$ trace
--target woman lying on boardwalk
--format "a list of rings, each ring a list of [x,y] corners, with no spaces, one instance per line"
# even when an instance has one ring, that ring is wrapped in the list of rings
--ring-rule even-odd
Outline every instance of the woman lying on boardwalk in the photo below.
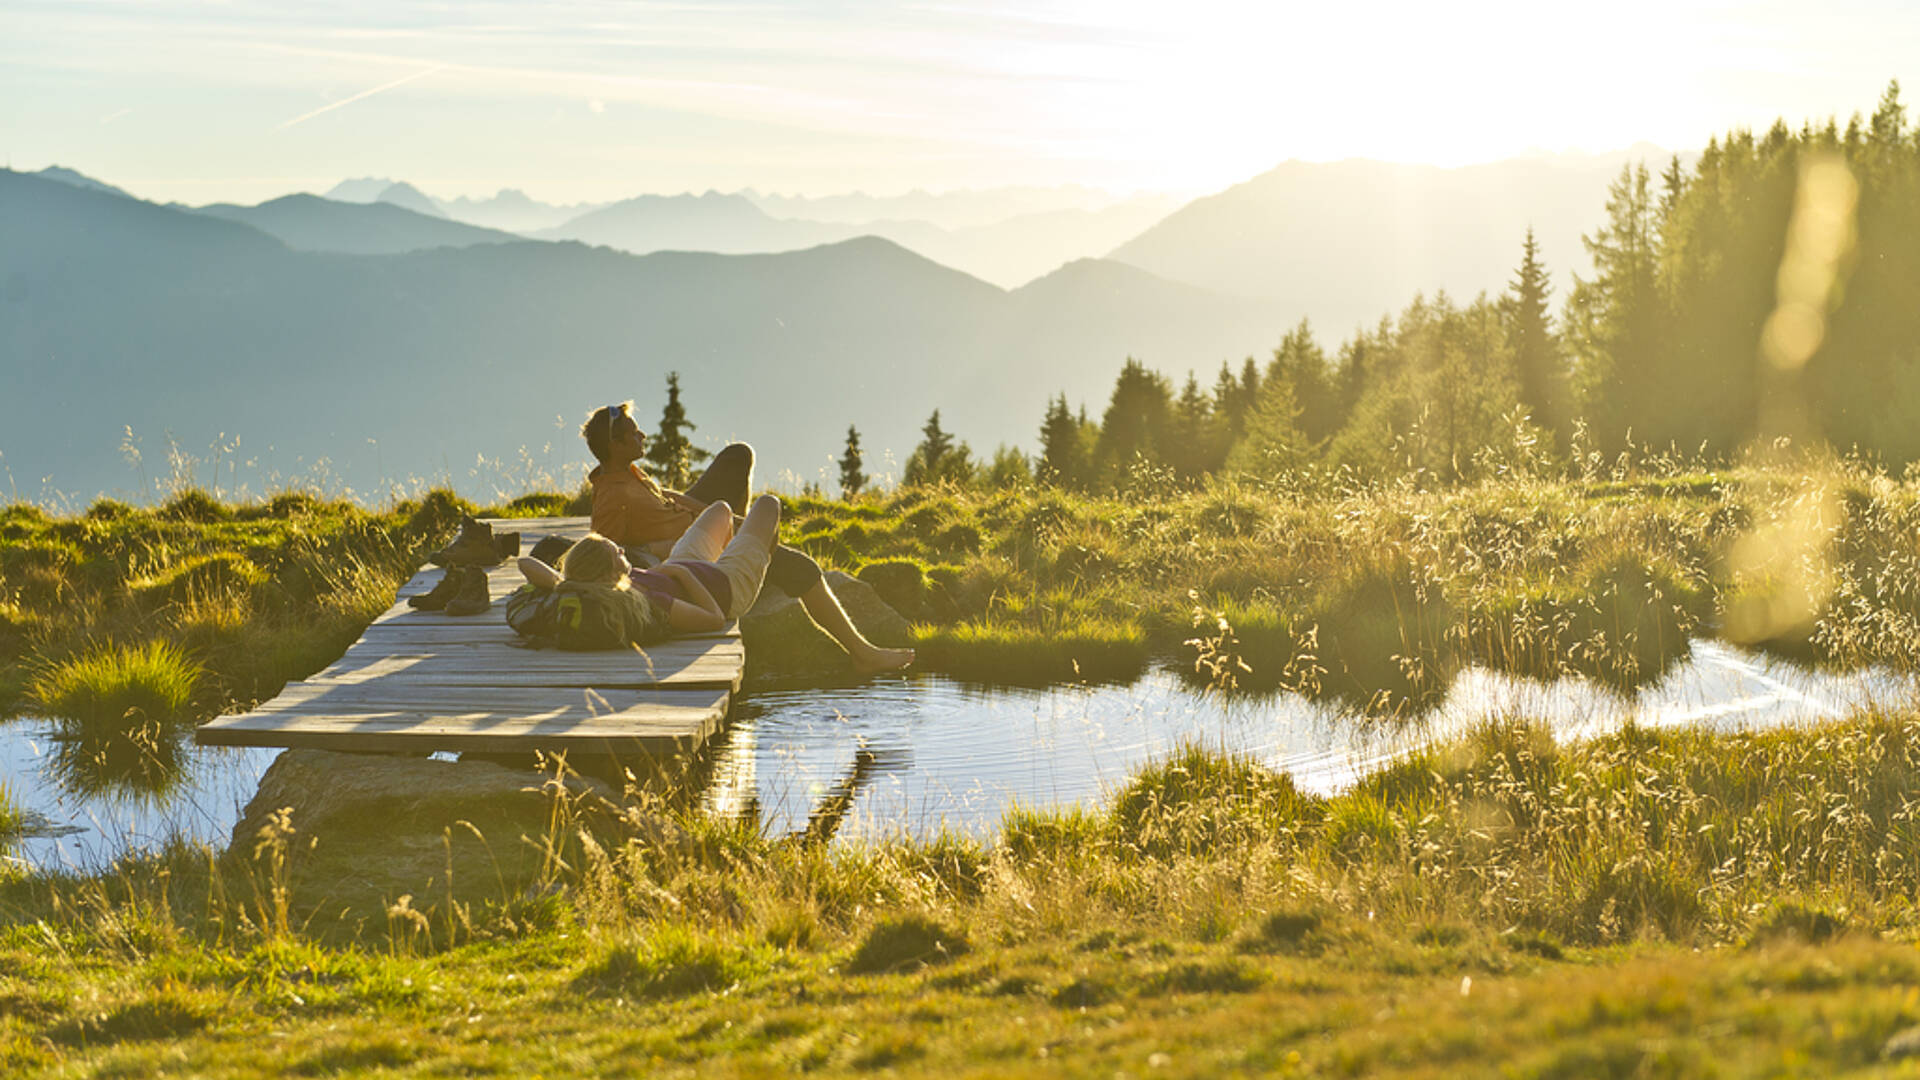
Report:
[[[599,465],[588,475],[593,491],[591,519],[594,532],[629,550],[639,549],[656,556],[669,555],[704,510],[723,502],[735,507],[747,504],[754,454],[747,444],[732,443],[717,453],[702,476],[683,493],[664,489],[635,464],[645,453],[645,436],[631,415],[631,401],[594,410],[582,428],[582,435]],[[905,667],[915,659],[913,649],[881,648],[869,642],[851,622],[811,556],[782,544],[771,549],[764,582],[798,599],[811,618],[846,649],[857,672],[872,673]]]
[[[768,494],[755,502],[736,534],[730,505],[715,501],[693,522],[660,565],[650,569],[634,569],[621,547],[602,535],[590,534],[567,550],[557,570],[531,555],[518,560],[520,570],[534,586],[561,592],[589,592],[620,620],[619,637],[629,644],[648,644],[676,634],[717,631],[752,607],[763,584],[777,533],[781,503]]]

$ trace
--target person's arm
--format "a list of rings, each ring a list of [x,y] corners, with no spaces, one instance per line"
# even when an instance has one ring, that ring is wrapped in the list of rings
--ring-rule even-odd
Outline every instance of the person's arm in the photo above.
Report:
[[[674,601],[668,612],[668,624],[678,630],[700,632],[720,629],[725,623],[724,615],[712,595],[691,571],[683,565],[670,562],[657,567],[657,571],[669,577],[679,586],[686,599]]]

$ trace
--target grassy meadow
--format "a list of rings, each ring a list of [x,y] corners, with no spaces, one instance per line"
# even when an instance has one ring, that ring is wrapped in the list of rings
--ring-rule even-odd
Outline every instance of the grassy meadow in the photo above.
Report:
[[[1261,766],[1193,749],[1143,770],[1101,807],[1019,808],[989,835],[842,844],[773,835],[635,790],[620,807],[593,807],[550,784],[550,814],[521,825],[449,808],[444,871],[395,896],[343,893],[327,857],[356,826],[279,822],[228,853],[176,845],[88,876],[14,870],[0,888],[0,1070],[54,1075],[939,1073],[1636,1076],[1811,1075],[1900,1068],[1882,1053],[1920,1019],[1920,709],[1895,703],[1822,728],[1735,735],[1633,729],[1571,745],[1514,716],[1322,797]],[[1913,668],[1920,648],[1920,487],[1851,461],[1708,469],[1669,460],[1578,463],[1571,475],[1506,474],[1467,486],[1356,482],[1342,472],[1299,471],[1269,485],[1227,480],[1089,496],[1043,488],[912,488],[857,500],[790,499],[783,538],[864,579],[913,621],[928,668],[1013,681],[1126,680],[1164,656],[1219,693],[1323,696],[1386,724],[1418,714],[1470,663],[1546,680],[1575,675],[1629,693],[1686,658],[1692,637],[1717,635],[1808,664]],[[79,759],[103,762],[116,731],[151,778],[193,719],[270,695],[344,649],[466,507],[443,493],[376,513],[303,497],[232,507],[189,493],[150,510],[103,503],[67,519],[18,505],[0,512],[0,712],[55,717]],[[488,512],[552,514],[572,499],[534,495]]]

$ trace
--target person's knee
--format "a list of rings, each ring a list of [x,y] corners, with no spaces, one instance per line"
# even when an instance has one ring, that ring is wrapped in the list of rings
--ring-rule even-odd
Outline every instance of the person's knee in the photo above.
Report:
[[[715,454],[713,458],[713,463],[731,465],[738,464],[750,466],[754,463],[754,451],[749,444],[736,442],[728,444]]]
[[[823,573],[817,562],[809,556],[795,549],[783,546],[774,549],[768,574],[768,580],[791,596],[798,598],[809,592],[824,580]]]

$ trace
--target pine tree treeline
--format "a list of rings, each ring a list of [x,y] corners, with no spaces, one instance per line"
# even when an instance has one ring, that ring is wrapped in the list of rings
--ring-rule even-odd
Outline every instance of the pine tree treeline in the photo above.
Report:
[[[1920,460],[1920,133],[1909,124],[1894,82],[1870,117],[1792,131],[1781,122],[1761,136],[1740,130],[1710,142],[1690,172],[1673,159],[1656,174],[1643,163],[1625,168],[1609,189],[1603,225],[1584,239],[1593,273],[1572,277],[1564,306],[1552,311],[1552,273],[1530,229],[1520,241],[1519,260],[1506,292],[1462,304],[1443,293],[1416,297],[1398,316],[1356,333],[1328,356],[1303,320],[1263,363],[1223,364],[1209,390],[1191,372],[1180,385],[1128,357],[1097,424],[1059,395],[1047,404],[1032,473],[1041,482],[1078,489],[1123,489],[1143,475],[1184,483],[1221,471],[1267,474],[1311,462],[1370,476],[1422,473],[1444,483],[1469,480],[1512,463],[1514,453],[1565,456],[1581,431],[1591,449],[1611,454],[1631,445],[1727,459],[1751,443],[1780,434],[1766,425],[1768,396],[1790,395],[1810,434],[1839,449],[1865,452],[1896,467]],[[1857,213],[1830,226],[1847,230],[1829,310],[1812,312],[1810,355],[1789,381],[1770,369],[1761,342],[1789,287],[1782,266],[1808,166],[1841,162]],[[934,478],[934,470],[909,466],[907,483]]]

